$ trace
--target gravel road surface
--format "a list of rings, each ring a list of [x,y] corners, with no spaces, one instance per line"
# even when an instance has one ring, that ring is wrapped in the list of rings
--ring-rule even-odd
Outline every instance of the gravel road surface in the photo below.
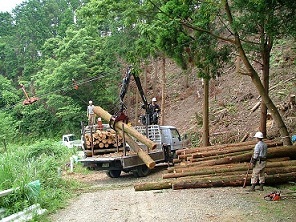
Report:
[[[133,184],[141,182],[161,180],[162,170],[158,170],[151,175],[145,178],[134,178],[131,174],[124,175],[120,178],[113,179],[109,178],[102,172],[96,172],[88,176],[73,175],[92,184],[89,192],[82,193],[74,199],[72,199],[67,207],[49,218],[54,222],[106,222],[110,221],[121,222],[157,222],[186,221],[186,222],[213,221],[225,222],[240,221],[261,222],[296,221],[296,214],[295,210],[296,203],[296,199],[285,199],[279,202],[263,200],[265,195],[276,189],[271,187],[266,187],[265,191],[246,192],[247,188],[235,187],[197,189],[175,190],[134,191]]]

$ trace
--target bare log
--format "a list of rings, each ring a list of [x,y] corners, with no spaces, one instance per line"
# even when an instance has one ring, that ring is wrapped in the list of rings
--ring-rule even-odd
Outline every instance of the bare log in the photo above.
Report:
[[[244,178],[244,175],[240,175],[238,176],[227,176],[223,178],[204,179],[198,180],[194,179],[188,180],[182,180],[174,182],[173,183],[172,188],[175,190],[179,189],[200,188],[220,187],[231,186],[242,186],[244,181],[243,176]],[[292,172],[292,173],[269,175],[266,176],[266,184],[271,185],[280,184],[291,181],[295,181],[296,176],[296,172]],[[251,181],[247,181],[247,185],[249,185]]]
[[[249,133],[246,133],[244,137],[239,141],[241,142],[245,142],[249,136]]]
[[[134,187],[135,191],[141,191],[156,190],[167,189],[171,189],[172,187],[172,183],[170,182],[164,181],[166,182],[153,182],[143,183],[135,184]]]
[[[207,152],[217,150],[225,150],[234,148],[250,146],[250,147],[254,147],[256,143],[256,141],[249,141],[247,142],[236,143],[230,144],[217,145],[211,146],[201,147],[197,147],[189,149],[187,149],[177,150],[176,153],[178,156],[195,153],[200,152]],[[284,143],[278,141],[268,140],[265,141],[265,142],[268,146],[272,147],[273,146],[280,146]]]
[[[239,164],[227,165],[221,165],[213,167],[188,169],[187,171],[171,173],[163,174],[162,177],[163,179],[176,178],[192,176],[203,175],[209,175],[223,173],[227,174],[227,172],[236,172],[242,171],[246,172],[248,167],[248,163],[237,163]],[[292,161],[276,162],[268,162],[267,165],[266,169],[266,173],[272,174],[277,173],[284,173],[296,171],[296,167],[294,167],[296,164],[296,160]]]
[[[124,131],[131,136],[134,137],[142,143],[146,145],[149,149],[155,149],[157,145],[157,144],[152,141],[143,135],[133,128],[126,124],[121,121],[119,121],[115,123],[115,126],[116,130],[120,129],[121,131],[124,127]],[[113,120],[112,119],[112,115],[107,112],[100,107],[99,106],[95,106],[94,109],[94,113],[101,117],[107,121]]]
[[[154,160],[136,143],[129,135],[126,134],[124,135],[127,142],[133,150],[143,161],[149,169],[150,169],[154,168],[156,164]],[[123,131],[119,129],[118,130],[119,134],[123,136]]]
[[[245,162],[250,160],[252,156],[253,152],[247,152],[247,153],[234,156],[227,157],[219,159],[204,161],[191,163],[187,163],[182,165],[174,166],[177,167],[181,167],[179,168],[186,167],[191,165],[208,166],[218,165],[225,164],[239,162]],[[292,145],[294,146],[273,147],[268,149],[267,158],[271,158],[288,157],[294,157],[296,154],[296,145]]]

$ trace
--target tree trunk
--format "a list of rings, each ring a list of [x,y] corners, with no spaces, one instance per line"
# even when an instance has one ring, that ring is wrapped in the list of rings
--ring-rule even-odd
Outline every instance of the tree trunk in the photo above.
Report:
[[[209,79],[205,78],[204,79],[204,90],[203,113],[203,134],[202,138],[203,146],[208,146],[210,145],[209,138]]]
[[[165,112],[165,92],[166,78],[166,74],[165,65],[166,61],[164,56],[162,59],[162,91],[161,108],[161,112],[160,125],[164,125],[165,119],[164,120]]]
[[[158,58],[154,59],[153,58],[154,68],[154,74],[153,78],[154,82],[155,83],[155,82],[158,78]],[[158,84],[152,84],[153,95],[156,95],[157,91],[156,87],[157,85]]]
[[[270,60],[270,51],[272,47],[272,42],[270,41],[266,41],[265,38],[264,38],[263,42],[265,43],[261,52],[261,55],[263,63],[263,67],[262,76],[263,76],[262,80],[265,91],[265,92],[268,96],[269,92],[269,80]],[[265,138],[266,138],[267,132],[266,128],[267,114],[267,107],[264,102],[262,102],[261,107],[260,126],[260,131],[263,133],[264,137]],[[265,37],[264,30],[262,28],[262,32],[264,32],[260,35],[263,37]]]
[[[248,74],[251,78],[253,83],[257,89],[263,101],[266,105],[273,117],[279,129],[279,131],[282,137],[284,145],[292,145],[287,128],[279,112],[267,93],[257,73],[252,66],[249,61],[241,43],[240,37],[237,31],[234,31],[234,36],[235,40],[234,45],[236,46],[240,56],[243,62],[249,73]],[[229,5],[227,0],[225,0],[224,3],[226,13],[231,26],[232,24],[233,26],[233,20]]]
[[[135,96],[136,98],[135,107],[134,111],[135,109],[135,119],[133,124],[136,125],[138,124],[139,116],[138,107],[140,107],[139,104],[139,93],[136,92]]]

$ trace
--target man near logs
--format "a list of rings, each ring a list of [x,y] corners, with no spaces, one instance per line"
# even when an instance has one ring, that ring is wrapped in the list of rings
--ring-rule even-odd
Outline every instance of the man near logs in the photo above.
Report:
[[[89,104],[87,108],[88,126],[89,125],[94,125],[95,121],[95,114],[93,108],[94,110],[94,106],[92,101],[89,101]]]
[[[250,162],[252,166],[253,170],[251,180],[251,186],[250,191],[255,191],[255,187],[259,178],[259,183],[260,185],[259,190],[261,191],[265,190],[263,188],[265,181],[265,174],[266,162],[267,150],[267,146],[263,141],[263,136],[262,132],[256,132],[254,138],[257,138],[257,143],[255,146],[253,155]]]

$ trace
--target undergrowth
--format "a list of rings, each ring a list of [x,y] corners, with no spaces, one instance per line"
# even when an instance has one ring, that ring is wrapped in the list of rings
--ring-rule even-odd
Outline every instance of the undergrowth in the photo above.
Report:
[[[28,146],[9,146],[6,152],[2,152],[0,159],[0,191],[14,188],[14,192],[6,196],[0,198],[0,206],[6,209],[4,217],[5,216],[21,211],[25,208],[34,204],[39,203],[43,209],[47,209],[47,212],[53,212],[64,205],[67,199],[71,197],[72,193],[71,191],[78,187],[79,183],[69,180],[63,180],[58,172],[58,169],[65,168],[65,165],[73,154],[73,150],[69,149],[54,141],[49,140],[45,140]]]

